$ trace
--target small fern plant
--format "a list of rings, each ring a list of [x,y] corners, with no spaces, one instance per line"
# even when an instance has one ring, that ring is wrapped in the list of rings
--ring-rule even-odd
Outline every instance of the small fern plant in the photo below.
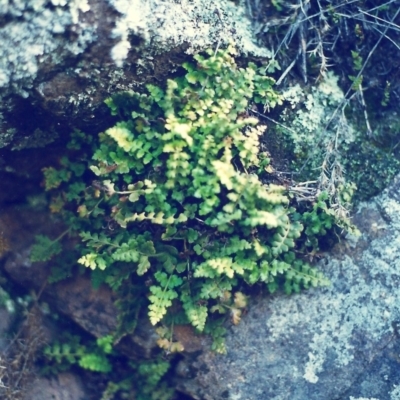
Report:
[[[120,120],[96,139],[77,132],[68,147],[79,152],[80,163],[63,158],[61,169],[47,168],[45,172],[46,187],[54,192],[51,210],[63,213],[72,233],[80,235],[82,242],[78,263],[93,271],[96,282],[106,282],[116,289],[128,280],[147,291],[148,315],[152,324],[157,325],[169,320],[168,311],[173,309],[183,322],[189,323],[200,332],[205,330],[210,314],[229,312],[234,323],[239,321],[241,311],[245,306],[240,288],[262,282],[273,293],[281,284],[287,293],[314,286],[327,284],[327,279],[303,260],[302,255],[318,247],[317,233],[324,234],[337,223],[323,196],[318,211],[297,212],[285,187],[272,183],[267,152],[261,151],[260,138],[265,128],[251,114],[251,102],[266,104],[272,108],[282,100],[273,89],[274,80],[266,76],[253,64],[241,69],[235,63],[233,48],[194,56],[195,63],[184,63],[185,75],[167,81],[165,89],[147,84],[145,93],[130,92],[119,94],[105,102]],[[223,351],[222,343],[218,342],[216,351]],[[94,154],[85,160],[84,152]]]
[[[78,335],[63,331],[58,337],[56,341],[44,347],[41,362],[43,366],[40,371],[45,375],[52,375],[69,370],[73,367],[78,366],[84,370],[102,374],[102,381],[108,383],[102,394],[101,400],[114,399],[117,393],[122,394],[123,398],[131,398],[135,389],[135,399],[169,400],[173,398],[174,389],[168,382],[167,373],[171,366],[169,362],[159,356],[153,359],[140,362],[135,361],[122,361],[121,356],[113,347],[113,337],[110,335],[95,339],[85,339]]]
[[[46,360],[47,366],[43,368],[43,373],[54,373],[67,370],[72,366],[76,364],[85,369],[97,372],[109,373],[112,369],[109,357],[112,355],[112,336],[107,336],[97,339],[96,343],[92,343],[89,347],[81,343],[81,337],[65,333],[62,336],[62,342],[56,342],[46,346],[43,351],[43,358]]]

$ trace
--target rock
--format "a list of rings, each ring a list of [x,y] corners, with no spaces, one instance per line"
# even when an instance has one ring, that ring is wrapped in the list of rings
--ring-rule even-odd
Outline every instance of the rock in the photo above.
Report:
[[[228,0],[221,0],[211,3],[207,0],[197,0],[189,2],[135,0],[128,2],[124,0],[75,0],[69,1],[47,0],[20,2],[5,2],[0,9],[0,81],[0,148],[7,145],[18,148],[51,140],[62,124],[83,129],[97,128],[98,133],[110,115],[102,101],[117,90],[130,90],[141,84],[163,80],[185,60],[186,55],[233,40],[242,51],[264,56],[271,54],[267,49],[255,46],[255,35],[251,22],[247,17],[244,3],[237,4]],[[21,122],[29,115],[32,125],[21,127]],[[25,118],[15,121],[15,114],[25,114]],[[25,112],[28,107],[32,112]]]
[[[51,263],[31,263],[30,258],[30,248],[34,241],[34,234],[46,234],[52,237],[57,237],[65,229],[53,221],[47,212],[32,212],[32,210],[15,207],[6,207],[0,213],[0,228],[1,240],[4,245],[3,252],[0,244],[0,257],[4,257],[4,269],[13,280],[29,290],[35,290],[37,294],[42,292],[42,298],[51,305],[52,309],[65,315],[95,337],[101,337],[113,333],[117,328],[117,320],[118,310],[114,303],[116,299],[115,295],[108,286],[104,285],[95,291],[88,276],[78,274],[54,284],[46,284],[51,272]],[[160,350],[156,342],[158,337],[144,312],[134,333],[122,339],[118,346],[123,353],[132,358],[150,358]]]
[[[0,214],[0,225],[2,233],[3,241],[8,243],[9,248],[7,258],[4,264],[4,269],[15,282],[29,289],[33,289],[39,292],[44,288],[44,297],[60,312],[68,316],[94,336],[99,337],[109,334],[115,328],[117,311],[114,305],[114,298],[111,291],[104,287],[94,290],[89,278],[78,274],[73,278],[66,279],[53,285],[47,285],[46,283],[51,271],[51,263],[31,263],[30,258],[30,247],[34,241],[34,234],[46,234],[52,237],[57,237],[65,229],[55,222],[51,223],[51,216],[46,212],[32,212],[32,210],[15,207],[9,207]]]
[[[24,318],[17,324],[5,325],[6,321],[2,320],[0,330],[7,330],[1,333],[6,340],[2,340],[0,351],[0,398],[5,400],[40,399],[78,399],[85,398],[82,384],[78,376],[71,374],[61,374],[48,379],[42,378],[35,363],[45,345],[55,340],[60,335],[60,331],[49,317],[45,315],[38,305],[34,303],[24,310]],[[14,304],[15,309],[19,309],[18,304]],[[6,317],[2,311],[0,317]],[[13,319],[18,319],[16,312]]]
[[[76,375],[69,373],[61,373],[51,378],[37,378],[32,382],[31,387],[27,388],[26,393],[22,400],[86,400],[90,397],[85,392],[81,379]]]
[[[319,263],[319,267],[331,281],[331,286],[325,289],[315,288],[290,297],[280,294],[254,301],[249,308],[249,312],[237,327],[232,327],[227,338],[227,356],[222,356],[206,351],[196,358],[189,356],[179,366],[181,377],[178,388],[196,399],[213,400],[231,399],[320,400],[371,398],[382,400],[400,399],[400,388],[398,379],[400,342],[400,217],[400,175],[392,186],[368,203],[361,204],[353,220],[361,231],[361,238],[349,238],[341,243]]]

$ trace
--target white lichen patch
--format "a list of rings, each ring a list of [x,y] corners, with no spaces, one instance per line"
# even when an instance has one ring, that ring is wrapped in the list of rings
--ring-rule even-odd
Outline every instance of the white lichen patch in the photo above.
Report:
[[[270,51],[255,44],[251,21],[247,18],[243,4],[237,4],[228,0],[217,0],[213,2],[206,0],[184,0],[177,2],[171,0],[167,1],[157,0],[107,0],[121,15],[117,21],[112,35],[119,40],[112,51],[112,56],[117,65],[121,66],[127,54],[127,46],[129,36],[133,34],[140,36],[145,41],[151,41],[151,46],[154,53],[167,51],[180,46],[184,44],[188,46],[187,52],[191,53],[208,47],[225,44],[232,39],[242,52],[268,57],[272,55]]]
[[[305,368],[305,371],[303,377],[306,380],[311,383],[316,383],[318,380],[318,376],[315,374],[322,370],[322,366],[323,360],[319,359],[322,355],[316,355],[310,352],[308,355],[309,356],[309,360]]]
[[[89,29],[75,41],[66,42],[62,35],[70,25],[78,22],[79,13],[89,11],[89,6],[87,0],[52,0],[8,1],[1,0],[0,5],[0,16],[8,16],[12,18],[10,22],[0,28],[0,75],[0,87],[14,87],[21,95],[27,95],[25,90],[35,78],[40,64],[50,58],[56,63],[55,49],[60,48],[73,54],[78,54],[84,51],[88,43],[92,42],[95,38],[93,31]]]
[[[391,223],[396,226],[396,228],[400,230],[400,203],[393,199],[388,198],[384,200],[386,200],[381,207],[384,213],[391,216]]]
[[[400,385],[392,385],[394,386],[393,390],[389,393],[390,397],[390,400],[400,400]]]
[[[351,396],[350,395],[349,400],[380,400],[376,398],[371,398],[359,397],[355,397]]]
[[[342,90],[338,84],[338,76],[334,75],[330,70],[324,77],[324,78],[318,86],[318,92],[325,94],[326,98],[328,104],[336,106],[338,104],[344,99],[344,94]]]
[[[375,221],[381,225],[386,224],[386,232],[382,238],[378,237],[370,242],[368,248],[364,250],[361,257],[353,258],[349,256],[338,259],[331,258],[323,269],[331,282],[331,287],[324,290],[320,289],[289,298],[275,297],[270,309],[275,310],[266,323],[270,333],[268,341],[275,342],[291,336],[294,331],[311,332],[308,355],[304,361],[303,378],[311,383],[318,383],[320,373],[324,371],[329,358],[329,369],[333,367],[340,369],[355,361],[355,356],[360,349],[355,344],[361,337],[363,342],[363,354],[368,360],[375,347],[383,337],[391,337],[393,331],[392,324],[400,318],[400,293],[398,286],[400,279],[400,230],[396,224],[389,225],[383,220]],[[370,206],[375,209],[377,203],[387,214],[389,220],[397,221],[399,210],[399,204],[384,194]],[[308,312],[303,312],[305,306]]]
[[[291,127],[286,131],[295,145],[295,152],[301,153],[308,149],[325,149],[328,142],[332,140],[332,136],[336,134],[336,130],[332,132],[325,129],[334,114],[337,110],[344,98],[344,94],[338,84],[338,77],[329,71],[319,85],[312,87],[309,93],[305,93],[303,88],[298,84],[289,87],[283,91],[282,96],[290,106],[283,110],[280,117],[280,121],[285,125]],[[351,142],[353,139],[353,131],[351,125],[341,127],[340,141]],[[292,111],[295,107],[297,111]]]
[[[141,39],[139,46],[144,43],[141,50],[144,58],[182,47],[190,54],[206,48],[222,46],[233,41],[241,52],[260,56],[271,57],[271,52],[265,48],[259,47],[256,43],[251,21],[247,18],[245,5],[226,0],[184,0],[180,1],[168,0],[107,0],[111,10],[116,10],[115,24],[109,38],[111,42],[116,40],[110,55],[118,67],[122,66],[133,47],[132,38]],[[47,62],[51,65],[56,65],[63,61],[66,56],[77,55],[85,51],[97,38],[97,27],[92,18],[78,18],[81,14],[90,11],[89,0],[16,0],[12,1],[0,0],[0,17],[4,16],[8,22],[0,28],[0,88],[7,88],[11,91],[27,96],[41,64]],[[74,32],[73,39],[68,39],[69,28]]]

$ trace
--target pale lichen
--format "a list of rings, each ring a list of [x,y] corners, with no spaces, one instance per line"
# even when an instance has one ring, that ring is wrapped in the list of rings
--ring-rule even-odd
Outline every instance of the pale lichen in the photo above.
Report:
[[[327,125],[344,98],[344,94],[338,85],[338,77],[329,71],[320,84],[311,88],[308,93],[298,84],[291,86],[284,90],[282,94],[284,98],[289,106],[284,108],[280,116],[280,121],[285,125],[291,128],[284,130],[285,134],[293,144],[295,154],[302,158],[305,154],[314,153],[314,159],[321,160],[321,155],[325,150],[327,144],[334,138],[336,131]],[[342,129],[340,141],[344,140],[348,142],[352,140],[353,132],[351,125],[347,125]]]
[[[393,385],[393,390],[389,393],[390,397],[390,400],[400,400],[400,384],[398,385]]]
[[[183,45],[187,47],[186,53],[192,53],[210,46],[225,45],[232,39],[240,50],[244,52],[271,58],[272,54],[268,49],[258,46],[255,42],[254,32],[251,25],[251,21],[247,18],[243,2],[236,4],[228,0],[219,0],[212,2],[205,0],[196,0],[192,1],[184,0],[179,2],[155,0],[151,1],[141,0],[128,1],[124,0],[109,0],[109,3],[122,15],[117,19],[113,34],[119,41],[112,50],[112,57],[118,66],[122,66],[124,60],[130,47],[128,37],[133,34],[142,38],[147,44],[150,40],[152,54],[164,52]]]
[[[400,293],[397,289],[400,273],[399,269],[400,247],[399,203],[393,197],[393,193],[385,192],[372,203],[360,208],[360,212],[370,211],[377,215],[383,211],[387,220],[371,220],[369,229],[377,235],[372,239],[365,233],[360,240],[369,242],[369,246],[361,255],[353,256],[347,255],[340,258],[329,258],[324,268],[332,283],[331,288],[303,294],[304,298],[286,298],[278,297],[273,300],[271,308],[279,311],[272,314],[268,321],[268,327],[271,333],[269,339],[272,343],[289,335],[297,329],[312,332],[309,345],[308,358],[304,366],[303,378],[315,385],[319,380],[319,376],[324,373],[328,363],[330,368],[343,368],[354,362],[358,350],[356,337],[368,338],[362,350],[368,359],[368,354],[373,354],[375,345],[384,337],[390,337],[393,333],[392,324],[400,318]],[[372,228],[376,222],[386,231],[383,237]],[[307,304],[307,313],[302,312],[300,301]]]
[[[28,96],[27,88],[29,88],[36,77],[40,64],[49,60],[57,62],[56,48],[60,48],[75,55],[82,53],[88,44],[95,39],[94,31],[89,27],[80,35],[76,41],[66,41],[62,36],[66,31],[67,27],[77,23],[79,13],[89,11],[89,6],[87,0],[73,0],[67,2],[63,0],[33,0],[29,1],[3,1],[0,7],[0,16],[10,17],[11,21],[0,28],[0,52],[2,56],[0,60],[0,88],[11,88],[24,97]]]

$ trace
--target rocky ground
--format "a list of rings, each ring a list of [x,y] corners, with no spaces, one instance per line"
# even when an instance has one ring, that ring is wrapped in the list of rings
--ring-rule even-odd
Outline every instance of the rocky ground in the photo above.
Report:
[[[209,339],[183,327],[176,327],[176,335],[187,350],[174,361],[169,380],[180,399],[259,399],[400,400],[399,363],[400,202],[400,179],[398,175],[399,143],[399,113],[400,85],[398,44],[400,23],[398,1],[389,1],[381,10],[377,1],[340,2],[269,2],[220,0],[212,3],[202,0],[190,2],[132,0],[130,9],[123,0],[32,1],[5,1],[0,7],[0,247],[1,288],[0,299],[0,396],[6,400],[99,399],[106,385],[98,375],[74,369],[47,377],[39,377],[38,358],[43,346],[55,340],[65,326],[53,318],[58,315],[84,336],[99,338],[113,331],[118,325],[114,294],[106,286],[94,291],[87,275],[76,275],[55,284],[46,284],[52,263],[31,263],[29,256],[35,234],[59,235],[65,229],[47,213],[41,168],[57,163],[63,153],[67,137],[72,130],[80,129],[95,135],[114,122],[104,103],[105,98],[119,90],[139,89],[144,83],[162,84],[166,78],[179,74],[179,66],[198,51],[223,46],[233,39],[239,50],[241,62],[250,59],[266,66],[283,91],[300,86],[299,105],[293,106],[291,124],[310,95],[328,70],[334,71],[345,98],[338,108],[361,134],[354,139],[344,138],[350,158],[344,163],[350,175],[355,167],[361,169],[360,188],[376,194],[393,176],[397,177],[384,192],[358,205],[352,219],[362,234],[358,237],[348,235],[317,263],[331,282],[331,287],[314,289],[289,297],[282,294],[254,296],[240,325],[233,327],[228,324],[227,355],[217,355],[209,351]],[[134,334],[124,338],[118,345],[120,357],[140,363],[159,353],[154,330],[144,317]],[[267,122],[272,127],[280,115],[271,113]],[[291,160],[277,160],[277,165],[288,166]],[[365,154],[363,163],[351,155]],[[325,127],[328,116],[318,123]],[[328,109],[330,95],[323,102]]]

